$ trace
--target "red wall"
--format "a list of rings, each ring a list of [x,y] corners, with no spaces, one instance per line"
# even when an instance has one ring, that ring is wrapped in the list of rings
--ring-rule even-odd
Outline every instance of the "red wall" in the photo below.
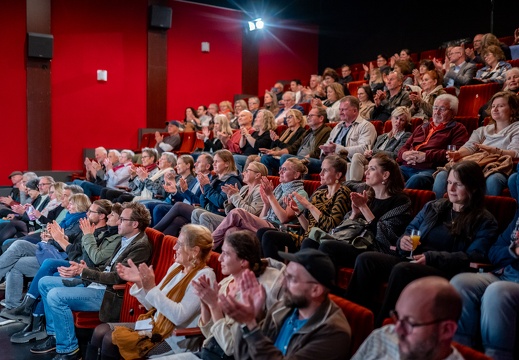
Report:
[[[167,114],[170,119],[184,119],[185,108],[189,106],[196,108],[201,104],[218,103],[224,100],[233,101],[233,95],[241,93],[242,59],[241,60],[243,26],[241,12],[208,6],[179,2],[170,2],[173,9],[172,26],[168,33],[168,105]],[[210,42],[210,53],[201,53],[201,42]]]
[[[313,27],[306,25],[302,28],[300,24],[289,21],[277,21],[271,26],[266,19],[266,26],[264,35],[260,41],[259,54],[259,73],[258,94],[263,95],[266,89],[271,89],[277,80],[290,80],[298,77],[304,85],[307,85],[311,74],[317,73],[318,67],[318,26]]]
[[[91,0],[87,1],[69,0],[52,0],[51,29],[54,39],[54,57],[51,64],[52,120],[52,170],[76,170],[82,168],[82,152],[84,148],[93,148],[101,145],[107,148],[137,148],[138,128],[146,127],[147,24],[147,0]],[[172,29],[168,30],[168,73],[167,116],[171,119],[183,119],[186,107],[232,99],[235,94],[241,94],[243,14],[237,11],[170,0],[168,5],[173,8]],[[4,132],[9,134],[1,143],[16,150],[12,155],[3,158],[0,168],[0,185],[8,185],[7,174],[16,169],[27,170],[25,43],[26,30],[24,1],[0,0],[0,33],[10,35],[1,37],[5,51],[0,59],[0,64],[4,65],[3,84],[9,84],[0,87],[0,106]],[[317,68],[317,35],[312,32],[303,32],[292,29],[271,28],[259,45],[259,96],[277,80],[298,77],[305,81]],[[97,69],[108,70],[108,81],[103,83],[96,82]],[[201,53],[201,44],[204,40],[210,43],[210,53]]]
[[[2,56],[0,56],[0,67],[3,71],[0,89],[0,123],[1,141],[4,152],[0,164],[0,184],[11,185],[7,177],[13,170],[27,170],[27,131],[26,108],[26,82],[25,59],[26,14],[25,1],[0,0],[0,29],[2,48]]]
[[[53,125],[52,144],[53,170],[80,169],[82,164],[82,148],[91,148],[103,145],[107,148],[136,148],[138,128],[146,126],[147,6],[147,1],[102,0],[76,1],[64,0],[52,0],[52,32],[54,36],[54,58],[52,62],[52,111]],[[108,80],[105,84],[97,81],[97,69],[108,70]]]

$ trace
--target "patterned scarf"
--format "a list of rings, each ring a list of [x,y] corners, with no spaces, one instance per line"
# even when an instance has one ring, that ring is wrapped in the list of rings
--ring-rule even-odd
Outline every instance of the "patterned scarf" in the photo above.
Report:
[[[302,180],[294,180],[287,183],[280,183],[274,190],[274,195],[276,199],[283,209],[286,209],[286,205],[282,200],[283,197],[294,192],[298,192],[304,189]],[[279,224],[279,220],[275,214],[275,213],[271,206],[267,214],[266,220],[270,222]]]

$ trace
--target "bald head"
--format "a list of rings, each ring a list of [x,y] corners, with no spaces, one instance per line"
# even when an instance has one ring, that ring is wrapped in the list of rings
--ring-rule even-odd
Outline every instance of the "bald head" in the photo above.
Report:
[[[421,278],[412,282],[404,288],[396,305],[402,305],[408,310],[416,311],[435,319],[439,319],[452,320],[457,322],[460,316],[462,307],[462,301],[460,296],[453,286],[446,279],[439,277],[432,276]]]

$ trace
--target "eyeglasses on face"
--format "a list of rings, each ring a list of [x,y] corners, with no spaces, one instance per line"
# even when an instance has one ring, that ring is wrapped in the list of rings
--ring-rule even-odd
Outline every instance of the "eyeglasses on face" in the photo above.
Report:
[[[40,183],[42,184],[38,184],[38,186],[39,188],[45,186],[51,185],[51,183]]]
[[[428,322],[419,323],[413,322],[412,322],[407,319],[400,318],[398,313],[395,309],[390,311],[390,316],[395,325],[399,322],[402,327],[407,334],[411,333],[412,332],[414,328],[419,327],[427,326],[439,323],[447,320],[449,319],[439,319]]]
[[[437,111],[437,112],[441,113],[451,110],[444,107],[434,106],[433,107],[433,111]]]
[[[130,221],[135,221],[129,218],[127,218],[119,217],[119,221],[122,223],[125,221],[132,222]]]
[[[102,214],[101,213],[101,212],[88,209],[87,212],[88,213]]]

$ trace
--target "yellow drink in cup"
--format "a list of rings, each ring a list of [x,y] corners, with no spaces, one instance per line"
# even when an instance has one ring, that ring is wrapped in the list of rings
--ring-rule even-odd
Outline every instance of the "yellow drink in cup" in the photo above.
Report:
[[[416,230],[414,228],[411,232],[410,237],[413,243],[413,247],[409,257],[409,259],[414,259],[413,256],[413,252],[417,247],[420,242],[421,233],[420,230]]]
[[[418,235],[414,234],[416,235],[411,235],[410,237],[413,243],[413,249],[414,251],[417,247],[420,241],[420,235]]]

